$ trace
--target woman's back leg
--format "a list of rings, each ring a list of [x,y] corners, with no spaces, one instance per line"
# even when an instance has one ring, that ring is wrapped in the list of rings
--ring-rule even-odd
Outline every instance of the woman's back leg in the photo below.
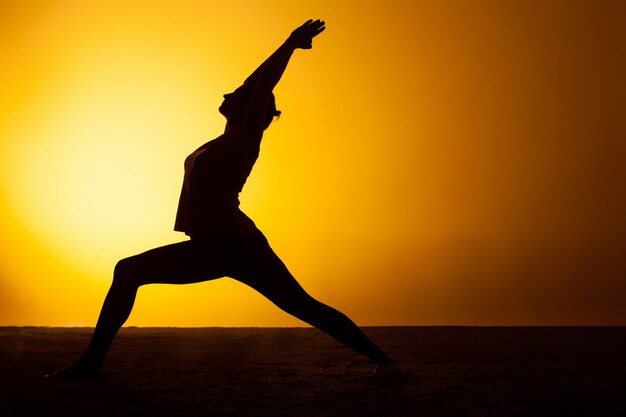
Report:
[[[353,350],[366,356],[375,363],[391,362],[388,356],[369,339],[352,320],[339,311],[316,300],[307,293],[288,270],[284,264],[268,245],[264,247],[255,247],[254,252],[254,261],[247,262],[246,267],[233,277],[251,287],[267,298],[284,311],[309,324],[325,332],[340,342]]]

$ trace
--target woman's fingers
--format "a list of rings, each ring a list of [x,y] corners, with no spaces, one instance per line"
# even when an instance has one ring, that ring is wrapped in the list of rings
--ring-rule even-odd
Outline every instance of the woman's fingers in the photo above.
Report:
[[[319,34],[325,30],[325,22],[318,19],[314,20],[310,19],[291,33],[292,39],[296,40],[297,47],[304,49],[312,49],[312,39]]]
[[[317,30],[325,25],[325,22],[318,19],[314,21],[311,18],[300,27],[305,27],[312,30]]]
[[[313,19],[310,19],[308,20],[299,27],[299,28],[303,28],[309,26],[313,21]]]
[[[317,20],[313,22],[312,22],[309,26],[314,29],[317,30],[322,27],[324,27],[325,23],[324,21]]]
[[[324,21],[316,20],[308,25],[307,29],[309,30],[309,33],[311,37],[312,38],[316,36],[325,30],[325,23]]]
[[[326,28],[327,27],[323,26],[317,29],[316,30],[313,34],[312,37],[315,37],[316,36],[325,30]]]

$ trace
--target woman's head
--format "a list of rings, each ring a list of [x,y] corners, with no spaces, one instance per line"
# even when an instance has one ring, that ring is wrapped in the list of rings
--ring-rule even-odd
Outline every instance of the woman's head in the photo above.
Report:
[[[219,109],[220,113],[225,116],[229,123],[236,125],[242,121],[244,115],[251,97],[254,83],[250,82],[246,82],[241,86],[231,93],[224,95],[224,100]],[[266,111],[266,115],[264,123],[264,130],[270,125],[274,118],[279,116],[282,113],[276,109],[275,97],[272,92],[270,98]]]

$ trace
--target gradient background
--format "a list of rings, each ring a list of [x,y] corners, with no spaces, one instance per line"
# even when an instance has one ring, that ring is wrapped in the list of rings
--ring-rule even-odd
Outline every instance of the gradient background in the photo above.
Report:
[[[260,159],[241,196],[242,204],[304,287],[314,296],[342,310],[361,325],[626,325],[626,75],[626,6],[624,2],[522,1],[257,1],[0,1],[0,226],[3,234],[0,252],[0,325],[94,325],[117,259],[186,238],[172,230],[186,155],[223,131],[224,121],[217,111],[223,94],[232,90],[300,24],[308,18],[324,18],[329,26],[309,51],[297,51],[275,94],[284,116],[267,130]],[[301,325],[242,284],[228,279],[186,286],[153,285],[141,288],[128,326],[284,326]]]

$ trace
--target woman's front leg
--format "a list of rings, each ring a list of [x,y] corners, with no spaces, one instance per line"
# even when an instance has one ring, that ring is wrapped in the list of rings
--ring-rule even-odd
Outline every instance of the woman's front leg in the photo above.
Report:
[[[124,259],[118,262],[114,270],[113,281],[104,302],[91,340],[83,356],[76,362],[56,373],[57,376],[80,377],[91,377],[99,375],[102,369],[107,352],[118,331],[128,318],[132,310],[139,286],[154,283],[184,284],[204,281],[224,276],[224,271],[219,254],[219,250],[215,251],[205,245],[199,245],[187,241],[154,249],[138,255]]]

